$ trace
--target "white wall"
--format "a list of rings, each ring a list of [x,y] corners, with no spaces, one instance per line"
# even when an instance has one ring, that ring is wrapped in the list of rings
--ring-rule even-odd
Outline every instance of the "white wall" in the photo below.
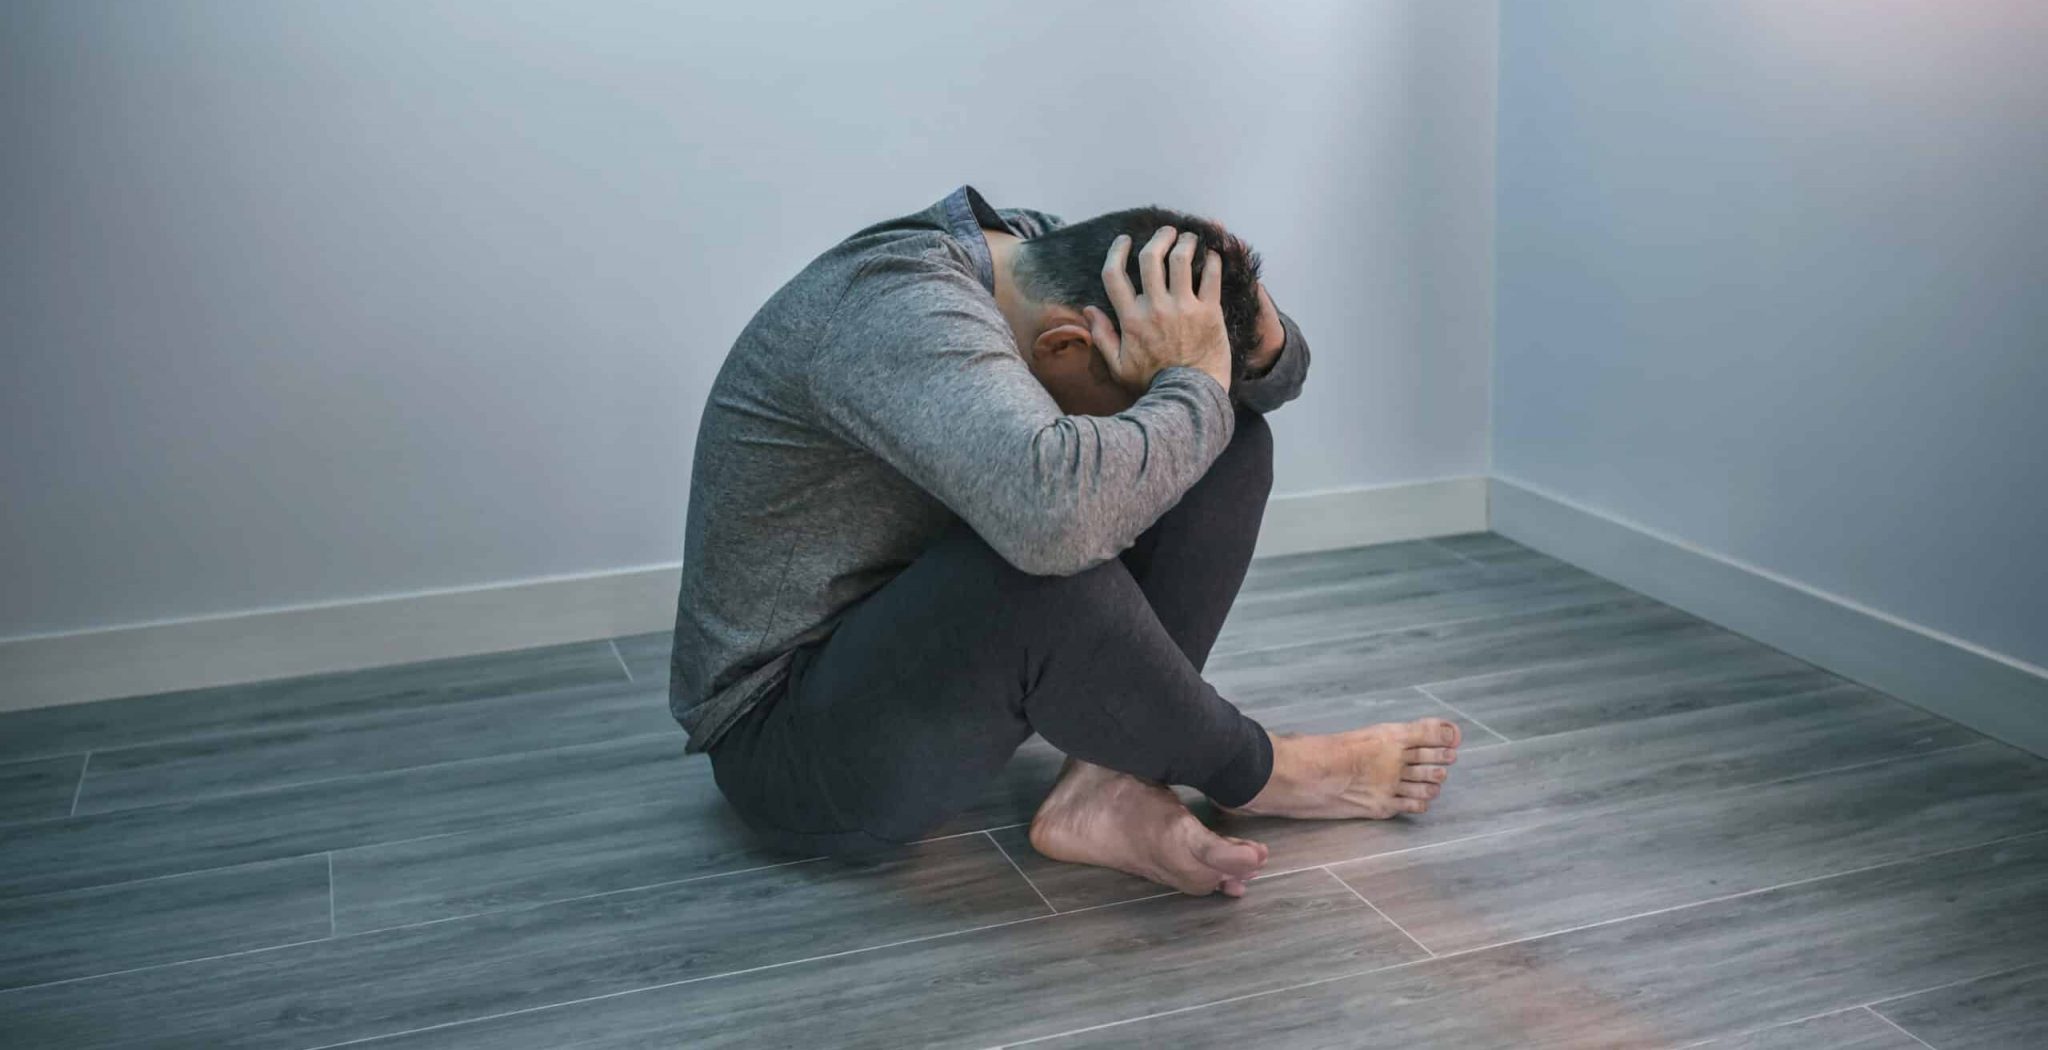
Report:
[[[1234,225],[1267,254],[1270,284],[1318,352],[1309,395],[1278,415],[1281,493],[1480,473],[1485,469],[1491,277],[1494,26],[1493,4],[1304,2],[724,3],[58,3],[0,9],[1,334],[8,364],[0,404],[0,638],[676,561],[698,407],[727,345],[758,303],[812,254],[863,223],[923,206],[966,180],[997,201],[1081,215],[1149,200],[1206,212]]]
[[[1504,4],[1501,26],[1497,352],[1492,460],[1499,475],[2012,659],[2048,667],[2048,196],[2048,6],[2033,0],[1853,3],[1807,0],[1661,1],[1620,4]]]

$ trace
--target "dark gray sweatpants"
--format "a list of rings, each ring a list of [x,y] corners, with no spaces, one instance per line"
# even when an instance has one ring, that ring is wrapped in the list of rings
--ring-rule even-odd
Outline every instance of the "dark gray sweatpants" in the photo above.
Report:
[[[1069,577],[1033,576],[1008,564],[964,524],[957,524],[899,575],[846,613],[830,637],[797,651],[786,684],[763,699],[710,749],[716,781],[743,819],[773,845],[808,854],[861,855],[924,837],[971,802],[1033,732],[1070,756],[1146,778],[1195,787],[1223,805],[1242,805],[1263,788],[1272,768],[1271,743],[1262,727],[1220,696],[1200,674],[1247,570],[1272,477],[1273,438],[1262,416],[1240,409],[1232,441],[1203,477],[1120,557]]]

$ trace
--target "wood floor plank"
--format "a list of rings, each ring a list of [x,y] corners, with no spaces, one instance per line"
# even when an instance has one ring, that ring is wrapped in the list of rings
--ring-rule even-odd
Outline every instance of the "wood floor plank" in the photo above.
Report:
[[[623,677],[606,684],[410,706],[389,705],[316,713],[276,726],[171,742],[95,752],[78,798],[77,812],[83,814],[266,789],[319,780],[597,742],[676,729],[664,690],[625,682]]]
[[[1189,1006],[1209,998],[1421,958],[1421,951],[1322,871],[1277,879],[1260,900],[1163,899],[1055,917],[780,969],[669,987],[390,1040],[374,1046],[526,1048],[681,1046],[898,1047],[912,1045],[984,1046],[1140,1012]]]
[[[1703,1045],[1712,1050],[1927,1050],[1923,1045],[1865,1008],[1856,1008],[1713,1042]]]
[[[0,763],[0,823],[42,819],[67,815],[70,811],[86,756],[82,753],[48,758]]]
[[[0,990],[327,937],[330,931],[328,870],[325,856],[311,856],[77,891],[0,901]]]
[[[864,868],[819,862],[570,901],[54,985],[0,992],[0,1028],[22,1044],[217,1048],[318,1046],[844,951],[1044,915],[1046,907],[984,837],[974,836],[919,846],[913,853]],[[801,1000],[784,1000],[783,1011],[809,1009]]]
[[[1219,832],[1264,843],[1271,850],[1267,870],[1275,873],[1354,860],[1539,825],[1570,826],[1611,810],[1878,760],[1897,758],[1982,741],[1980,735],[1861,687],[1843,686],[1810,695],[1775,699],[1516,741],[1492,747],[1463,749],[1444,793],[1426,815],[1382,821],[1300,821],[1204,813]],[[1059,907],[1102,904],[1154,891],[1136,879],[1060,869],[1041,874],[1034,856],[1032,878],[1054,888]]]
[[[713,782],[709,762],[698,757],[678,764],[672,780],[654,803],[588,810],[541,820],[524,820],[480,829],[338,851],[334,854],[335,922],[340,933],[353,933],[749,869],[798,859],[763,849],[734,814]]]
[[[1360,637],[1216,656],[1209,661],[1204,674],[1222,694],[1247,709],[1317,697],[1364,694],[1423,683],[1561,661],[1719,630],[1697,619],[1647,599],[1629,598],[1605,603],[1369,634]]]
[[[2048,761],[1989,741],[1963,748],[1744,790],[1676,796],[1561,823],[1332,866],[1334,872],[1427,946],[1444,954],[1611,919],[2048,829]]]
[[[1545,937],[1094,1030],[1051,1042],[1055,1046],[1295,1047],[1500,1048],[1668,1047],[1747,1032],[2030,961],[2048,938],[2048,834]]]
[[[1497,564],[1542,560],[1549,558],[1498,533],[1483,532],[1431,538],[1428,542],[1465,558],[1482,563]]]
[[[1939,1050],[2033,1050],[2048,1045],[2048,965],[2037,965],[2025,969],[1993,975],[1878,1004],[1873,1010]]]
[[[679,782],[686,759],[680,732],[500,758],[446,764],[203,800],[0,827],[0,898],[58,891],[502,825],[660,799]]]
[[[278,725],[345,712],[422,705],[480,697],[618,681],[625,677],[608,644],[598,641],[357,671],[0,713],[0,759],[44,756],[167,741]]]
[[[1377,576],[1466,564],[1462,558],[1425,540],[1418,540],[1353,548],[1257,558],[1252,561],[1240,590],[1240,597],[1254,597],[1274,592],[1321,586],[1334,581],[1361,581]]]
[[[1636,646],[1574,660],[1427,685],[1428,692],[1511,738],[1566,732],[1598,725],[1815,690],[1843,680],[1732,632],[1718,631],[1659,644]]]
[[[1406,573],[1392,574],[1311,590],[1240,599],[1218,637],[1214,655],[1351,637],[1388,630],[1630,599],[1633,592],[1572,567],[1488,567],[1461,564]]]

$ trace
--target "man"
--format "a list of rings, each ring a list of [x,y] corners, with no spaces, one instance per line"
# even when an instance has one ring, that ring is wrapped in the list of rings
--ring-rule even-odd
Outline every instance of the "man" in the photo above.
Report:
[[[995,209],[965,186],[928,209],[864,229],[820,256],[772,297],[738,338],[711,391],[696,449],[671,676],[671,706],[736,811],[768,841],[801,853],[863,854],[920,839],[971,802],[1034,731],[1070,758],[1031,826],[1032,843],[1050,857],[1129,871],[1191,894],[1241,894],[1268,856],[1263,845],[1218,835],[1195,819],[1166,785],[1183,783],[1240,812],[1311,818],[1381,818],[1425,811],[1455,759],[1459,730],[1438,718],[1317,736],[1271,735],[1205,684],[1199,673],[1248,567],[1271,478],[1272,438],[1260,414],[1296,397],[1309,361],[1307,345],[1259,284],[1256,255],[1215,223],[1159,209],[1132,209],[1069,226],[1039,212]]]

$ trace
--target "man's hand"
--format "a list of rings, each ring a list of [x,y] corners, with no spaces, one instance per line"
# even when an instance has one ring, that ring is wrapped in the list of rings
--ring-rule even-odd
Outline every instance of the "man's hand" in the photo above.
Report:
[[[1160,370],[1177,365],[1192,366],[1210,374],[1228,391],[1231,383],[1232,363],[1220,302],[1224,261],[1215,251],[1208,254],[1199,290],[1195,288],[1191,269],[1199,241],[1193,233],[1180,234],[1172,227],[1161,227],[1138,255],[1144,294],[1135,294],[1126,272],[1131,239],[1119,235],[1106,256],[1102,276],[1109,300],[1118,313],[1116,323],[1093,305],[1084,310],[1095,346],[1115,379],[1126,388],[1141,394]]]

